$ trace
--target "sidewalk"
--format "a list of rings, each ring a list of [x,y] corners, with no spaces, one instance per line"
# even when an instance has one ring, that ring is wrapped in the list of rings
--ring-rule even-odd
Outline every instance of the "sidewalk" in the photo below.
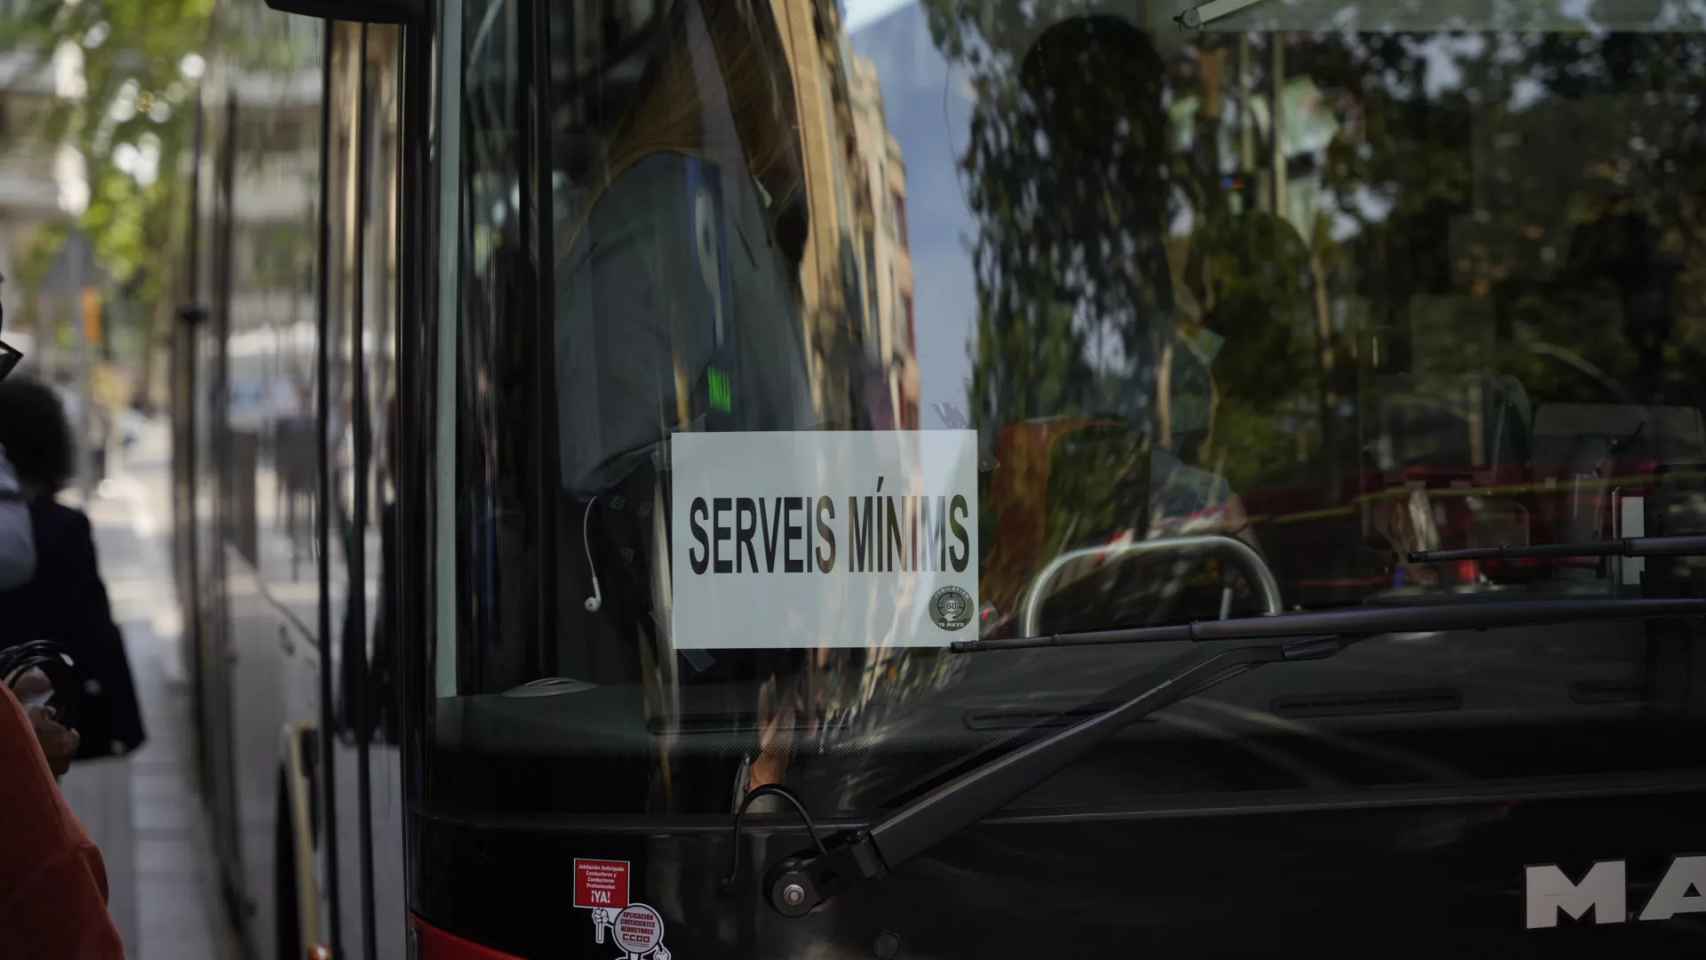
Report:
[[[128,758],[75,765],[63,780],[63,792],[104,855],[111,889],[111,909],[127,945],[128,957],[146,960],[224,960],[240,956],[223,907],[207,821],[195,787],[195,756],[189,691],[181,676],[178,615],[169,552],[169,471],[163,427],[150,429],[128,458],[114,458],[113,473],[86,508],[93,523],[99,558],[116,619],[123,630],[148,733],[147,744]]]

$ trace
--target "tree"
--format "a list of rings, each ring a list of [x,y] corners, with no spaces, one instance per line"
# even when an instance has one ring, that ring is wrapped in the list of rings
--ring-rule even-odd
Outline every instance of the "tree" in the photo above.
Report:
[[[166,330],[180,277],[181,245],[189,202],[185,172],[193,142],[198,83],[213,26],[213,0],[83,0],[77,4],[52,0],[27,0],[18,16],[0,24],[0,47],[27,53],[26,71],[53,69],[62,80],[57,100],[34,135],[51,145],[71,145],[82,157],[88,189],[87,207],[75,212],[77,224],[90,238],[95,254],[136,309],[117,313],[144,318],[139,399],[147,396],[153,342]],[[49,227],[40,240],[51,244],[58,227]]]
[[[1171,311],[1170,285],[1162,243],[1172,193],[1165,146],[1166,120],[1159,108],[1163,65],[1141,36],[1115,16],[1072,18],[1038,40],[1025,8],[994,3],[986,24],[972,11],[930,5],[930,24],[946,54],[969,64],[976,98],[962,165],[978,229],[973,248],[979,308],[971,402],[976,422],[990,426],[1030,417],[1109,408],[1147,395],[1149,385],[1125,382],[1132,375],[1144,376],[1159,348],[1157,331]],[[1000,42],[1010,32],[1014,47]]]
[[[1230,185],[1224,171],[1251,158],[1222,151],[1218,134],[1233,98],[1234,49],[1222,37],[1197,37],[1164,56],[1158,46],[1175,38],[1142,32],[1121,13],[1103,13],[1095,3],[1038,6],[1006,1],[963,6],[942,0],[924,4],[931,30],[943,55],[968,73],[975,100],[961,166],[977,229],[972,242],[979,310],[969,399],[976,423],[988,430],[1036,417],[1087,415],[1116,418],[1191,460],[1212,454],[1223,470],[1251,479],[1274,462],[1275,448],[1294,455],[1296,429],[1273,411],[1327,381],[1315,373],[1308,343],[1311,265],[1327,269],[1283,220],[1256,212],[1254,178]],[[1214,423],[1237,423],[1229,442],[1215,443]],[[1171,113],[1187,102],[1196,104],[1182,121],[1189,147],[1181,150],[1181,118]],[[1217,360],[1200,348],[1207,343],[1225,346]]]

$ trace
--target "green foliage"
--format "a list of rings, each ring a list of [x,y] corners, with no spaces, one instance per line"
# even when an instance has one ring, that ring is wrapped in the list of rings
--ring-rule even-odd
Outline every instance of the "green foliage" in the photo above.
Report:
[[[215,0],[27,0],[19,16],[0,23],[0,48],[23,51],[33,59],[32,71],[51,71],[56,51],[71,50],[81,53],[83,84],[81,96],[57,97],[32,135],[49,144],[69,144],[83,154],[90,197],[77,225],[90,237],[97,258],[139,309],[117,313],[147,318],[172,295],[178,242],[188,205],[186,167],[193,141],[198,83],[180,69],[188,55],[208,56]],[[37,241],[38,250],[63,230],[55,225]]]
[[[1686,32],[1609,32],[1589,29],[1471,34],[1339,31],[1213,35],[1148,32],[1098,12],[1099,3],[923,2],[935,42],[972,88],[970,134],[959,159],[970,209],[979,308],[969,397],[979,425],[996,430],[1025,419],[1096,413],[1140,424],[1213,414],[1209,435],[1174,438],[1176,451],[1217,469],[1240,490],[1319,479],[1331,501],[1346,495],[1337,480],[1364,463],[1380,426],[1381,384],[1410,375],[1436,385],[1441,407],[1460,408],[1464,382],[1501,373],[1515,378],[1533,401],[1706,403],[1698,365],[1706,359],[1706,122],[1697,87],[1706,69],[1706,34]],[[1254,125],[1252,150],[1237,161],[1225,155],[1224,104],[1267,107],[1275,43],[1284,43],[1286,79],[1308,78],[1332,139],[1294,171],[1283,219],[1267,213],[1274,164],[1266,119]],[[1332,22],[1436,24],[1424,3],[1331,4]],[[1157,399],[1163,353],[1171,345],[1173,396]],[[1490,22],[1528,21],[1516,5],[1492,4]],[[1241,94],[1231,75],[1239,52],[1248,71]],[[1210,356],[1193,348],[1206,334],[1217,348]]]
[[[1222,215],[1202,225],[1193,237],[1184,272],[1185,283],[1201,306],[1204,324],[1225,341],[1213,364],[1218,386],[1226,402],[1272,406],[1309,388],[1314,380],[1311,356],[1309,250],[1289,223],[1271,214],[1255,211],[1238,216]]]
[[[1139,35],[1114,16],[1069,20],[1063,29],[1038,37],[1028,8],[999,2],[977,10],[928,5],[931,26],[946,54],[969,65],[976,98],[964,157],[969,204],[979,225],[972,247],[980,307],[971,400],[977,422],[994,425],[1031,417],[1091,410],[1113,404],[1129,385],[1101,374],[1147,371],[1156,348],[1156,321],[1170,311],[1170,287],[1162,244],[1171,195],[1165,149],[1165,117],[1158,108],[1163,81],[1161,62]]]

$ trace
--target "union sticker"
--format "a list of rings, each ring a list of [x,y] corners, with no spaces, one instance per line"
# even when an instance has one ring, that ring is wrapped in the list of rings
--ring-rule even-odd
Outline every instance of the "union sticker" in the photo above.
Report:
[[[663,944],[664,923],[658,911],[649,905],[629,900],[631,871],[629,861],[577,858],[574,862],[574,907],[591,911],[595,944],[610,944],[619,950],[618,960],[670,960],[671,954]]]

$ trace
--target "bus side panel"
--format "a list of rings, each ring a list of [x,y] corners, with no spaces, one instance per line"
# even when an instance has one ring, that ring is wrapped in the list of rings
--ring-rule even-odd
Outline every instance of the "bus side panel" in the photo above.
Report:
[[[197,338],[197,388],[194,418],[198,432],[195,507],[198,597],[195,638],[195,677],[198,696],[204,785],[224,887],[231,903],[240,905],[243,887],[232,723],[235,711],[229,676],[230,631],[225,534],[227,529],[228,355],[230,274],[233,268],[228,252],[231,234],[235,101],[228,99],[223,83],[214,82],[204,91],[205,153],[204,185],[210,253],[206,275],[207,318]]]
[[[224,741],[212,760],[222,787],[215,817],[228,842],[219,849],[248,955],[267,959],[308,945],[282,942],[278,933],[298,928],[299,914],[281,915],[279,891],[279,856],[286,842],[295,845],[289,807],[280,801],[288,734],[319,726],[318,575],[321,558],[317,542],[319,449],[315,404],[318,345],[320,26],[246,2],[230,6],[234,30],[246,43],[225,52],[228,105],[224,109],[223,228],[213,233],[215,306],[225,366],[216,404],[221,422],[219,524],[207,537],[221,565],[222,638],[217,659],[208,662],[226,702],[207,713],[203,735]],[[312,858],[296,857],[295,869],[316,874]],[[259,48],[269,51],[265,62],[242,59]]]
[[[258,956],[271,956],[275,938],[273,905],[276,850],[279,732],[288,721],[288,680],[302,670],[302,651],[310,646],[311,637],[302,633],[265,594],[255,570],[240,556],[233,556],[227,582],[230,599],[230,684],[235,705],[231,721],[243,886],[244,935]]]
[[[336,28],[332,61],[333,155],[327,183],[333,202],[332,306],[329,310],[326,347],[341,378],[334,393],[329,456],[334,475],[332,508],[336,533],[327,563],[332,587],[334,723],[330,744],[334,766],[340,939],[344,956],[401,957],[405,923],[394,675],[390,659],[397,633],[395,552],[396,433],[401,413],[394,400],[397,391],[399,82],[400,30],[387,26],[344,24]]]

